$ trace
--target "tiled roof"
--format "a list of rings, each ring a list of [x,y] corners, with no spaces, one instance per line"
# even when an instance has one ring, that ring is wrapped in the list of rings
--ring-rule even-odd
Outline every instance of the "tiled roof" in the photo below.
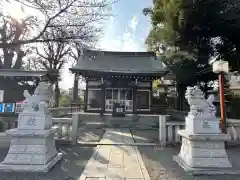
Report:
[[[87,71],[106,72],[121,73],[134,74],[138,73],[145,74],[150,74],[152,73],[157,74],[161,74],[165,72],[166,72],[166,70],[164,66],[160,61],[156,59],[155,54],[151,52],[120,52],[98,51],[87,51],[78,61],[77,65],[70,70],[74,71]]]

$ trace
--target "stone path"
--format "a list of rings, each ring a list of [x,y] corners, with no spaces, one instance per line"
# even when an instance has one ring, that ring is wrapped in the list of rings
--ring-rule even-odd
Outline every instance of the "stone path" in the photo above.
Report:
[[[144,164],[141,156],[137,147],[135,146],[130,146],[128,145],[135,142],[134,141],[129,130],[108,129],[104,135],[100,143],[106,144],[112,143],[112,145],[98,145],[95,150],[93,154],[85,168],[79,180],[91,180],[95,179],[104,180],[126,180],[130,179],[139,180],[151,180]],[[119,143],[125,143],[129,146],[120,145],[115,145]]]

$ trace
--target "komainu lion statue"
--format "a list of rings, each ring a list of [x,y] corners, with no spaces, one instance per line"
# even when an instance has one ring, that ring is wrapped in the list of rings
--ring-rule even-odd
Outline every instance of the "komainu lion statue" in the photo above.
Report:
[[[23,102],[23,109],[26,110],[32,110],[37,111],[39,110],[39,106],[41,105],[45,106],[47,104],[53,93],[52,89],[52,85],[46,82],[40,82],[38,86],[36,88],[33,95],[30,95],[28,91],[29,90],[24,90],[23,96],[24,94],[25,100]]]
[[[193,86],[195,87],[187,87],[186,94],[185,92],[185,97],[187,100],[190,107],[190,110],[189,115],[195,116],[202,115],[210,115],[215,117],[216,115],[216,108],[214,104],[213,105],[214,97],[215,96],[211,95],[207,98],[209,99],[205,99],[204,93],[202,92],[198,86]]]

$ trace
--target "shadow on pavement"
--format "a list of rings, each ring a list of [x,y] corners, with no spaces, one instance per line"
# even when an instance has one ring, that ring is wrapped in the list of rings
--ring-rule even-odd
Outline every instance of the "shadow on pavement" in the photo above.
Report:
[[[56,145],[58,150],[58,152],[62,152],[63,153],[63,157],[61,161],[54,166],[48,173],[31,173],[9,172],[0,172],[0,179],[3,180],[65,180],[63,179],[70,180],[78,180],[83,171],[85,166],[90,158],[93,152],[94,147],[92,146],[82,146],[60,145]],[[8,149],[0,149],[0,161],[3,161],[8,151]]]
[[[178,154],[180,150],[180,146],[175,146],[177,147],[169,147],[165,148],[159,147],[138,147],[139,150],[143,158],[144,163],[151,178],[151,180],[239,180],[240,176],[238,175],[209,175],[193,176],[186,174],[184,170],[180,167],[178,165],[174,160],[173,162],[173,156]],[[230,162],[231,161],[234,168],[240,169],[240,158],[239,156],[240,150],[239,146],[238,148],[231,148],[227,149],[227,150]]]

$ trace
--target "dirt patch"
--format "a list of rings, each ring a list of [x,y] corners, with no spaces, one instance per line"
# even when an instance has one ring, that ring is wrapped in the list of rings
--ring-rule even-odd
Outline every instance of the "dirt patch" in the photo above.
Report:
[[[105,130],[101,128],[102,129],[88,128],[79,128],[78,133],[79,131],[78,140],[76,141],[81,142],[98,142],[100,141],[102,137],[105,132]]]
[[[130,129],[131,135],[132,133],[133,138],[136,143],[159,143],[158,136],[159,136],[158,131],[158,129],[142,130],[144,129]]]

